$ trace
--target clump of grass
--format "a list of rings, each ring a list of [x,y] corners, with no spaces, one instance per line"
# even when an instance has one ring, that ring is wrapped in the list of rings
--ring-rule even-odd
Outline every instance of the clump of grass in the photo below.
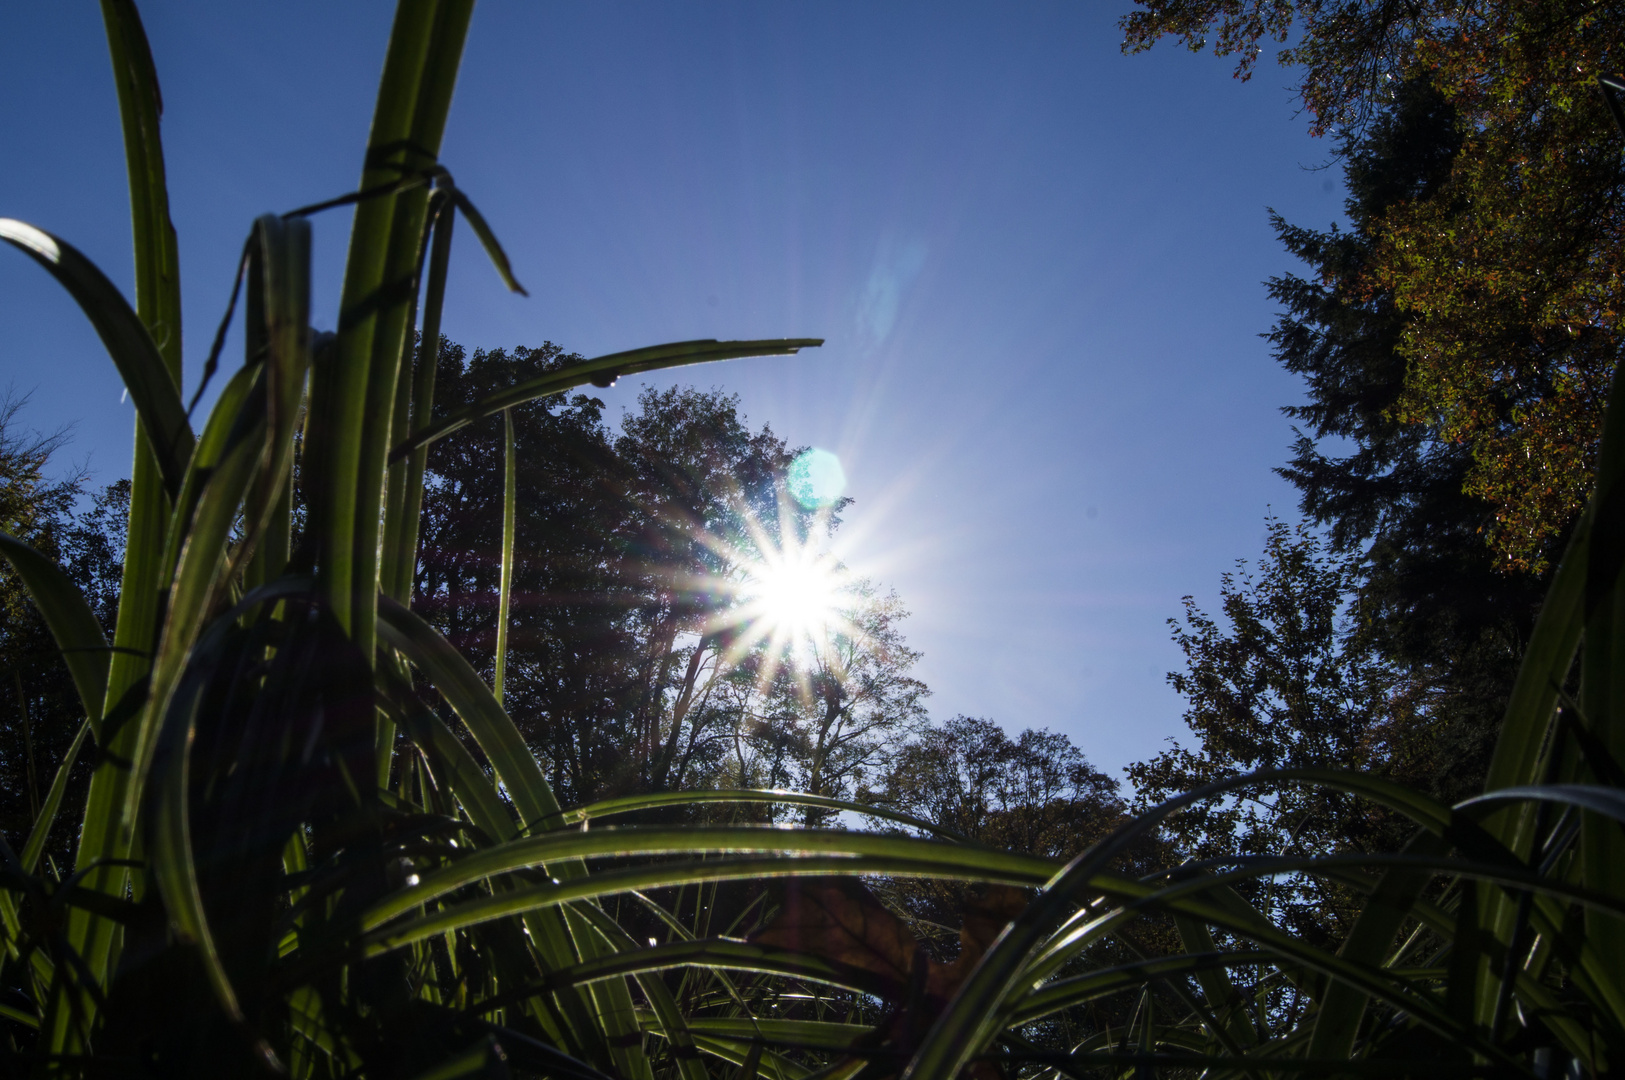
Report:
[[[1068,865],[938,838],[833,830],[589,823],[673,805],[765,800],[876,813],[833,800],[775,792],[676,792],[563,809],[498,700],[466,661],[409,608],[426,445],[475,419],[543,395],[658,367],[796,351],[818,339],[678,343],[601,357],[527,383],[430,424],[436,343],[454,220],[467,221],[510,289],[520,289],[493,233],[437,156],[472,4],[464,0],[404,2],[397,13],[357,192],[252,224],[240,274],[246,354],[197,432],[181,397],[180,306],[152,62],[133,2],[103,0],[129,162],[137,266],[134,307],[68,241],[4,218],[0,236],[55,276],[93,322],[139,413],[119,622],[111,644],[61,568],[3,533],[0,547],[48,623],[81,697],[86,720],[20,852],[0,846],[1,1013],[13,1066],[53,1074],[441,1077],[519,1073],[586,1078],[714,1075],[945,1080],[965,1072],[1034,1075],[1542,1074],[1570,1060],[1597,1076],[1625,1067],[1625,803],[1619,763],[1625,751],[1625,385],[1616,380],[1592,503],[1574,536],[1528,649],[1485,794],[1451,808],[1371,776],[1300,770],[1239,777],[1178,798],[1120,827]],[[836,889],[806,933],[739,941],[699,916],[722,883],[858,875],[941,878],[1039,891],[1005,930],[965,930],[981,958],[956,969],[940,1001],[904,988],[882,994],[847,937],[874,914],[865,893]],[[1192,801],[1279,784],[1323,784],[1387,806],[1416,822],[1416,837],[1400,852],[1189,865],[1137,879],[1112,871],[1118,856]],[[1250,907],[1231,886],[1248,878],[1320,874],[1368,895],[1361,917],[1336,953],[1306,944]],[[343,204],[355,213],[336,333],[310,331],[310,215]],[[76,755],[95,755],[72,874],[57,878],[39,867]],[[1049,1021],[1124,993],[1140,995],[1127,1028],[1090,1030],[1063,1045],[1034,1035]],[[1131,930],[1146,919],[1174,929],[1180,948],[1146,956]],[[1302,1007],[1285,1020],[1268,993],[1244,994],[1229,972],[1244,967],[1252,987],[1288,987]],[[811,1018],[788,1001],[844,1003],[843,1019]],[[668,940],[651,948],[628,930],[652,919]],[[1093,964],[1107,938],[1119,944],[1111,968]],[[746,904],[734,931],[769,917]],[[426,684],[451,711],[424,704]]]

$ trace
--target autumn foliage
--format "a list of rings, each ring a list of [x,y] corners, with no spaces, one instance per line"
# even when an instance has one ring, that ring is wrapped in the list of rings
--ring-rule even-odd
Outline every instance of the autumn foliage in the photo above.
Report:
[[[1595,79],[1621,66],[1625,21],[1615,6],[1570,0],[1465,5],[1442,2],[1271,3],[1260,0],[1145,0],[1123,23],[1126,49],[1138,51],[1166,35],[1237,58],[1237,77],[1250,77],[1265,42],[1283,43],[1277,59],[1295,69],[1313,133],[1353,139],[1394,106],[1398,87],[1421,79],[1455,111],[1459,142],[1445,180],[1423,197],[1399,201],[1362,226],[1374,248],[1361,283],[1369,296],[1387,296],[1407,317],[1397,347],[1407,364],[1405,388],[1393,416],[1472,451],[1464,489],[1492,508],[1483,535],[1509,569],[1544,570],[1582,508],[1594,468],[1608,381],[1621,352],[1617,303],[1622,274],[1621,164],[1616,134]]]

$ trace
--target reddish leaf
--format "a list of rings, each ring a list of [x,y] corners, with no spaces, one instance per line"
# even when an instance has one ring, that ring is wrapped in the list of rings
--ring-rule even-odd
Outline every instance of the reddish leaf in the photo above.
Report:
[[[782,947],[812,955],[872,979],[871,991],[895,1004],[903,999],[920,945],[904,923],[891,913],[857,879],[817,879],[790,882],[780,914],[767,926],[749,936],[752,943]]]
[[[892,1005],[892,1012],[854,1049],[870,1063],[854,1080],[889,1080],[913,1054],[934,1021],[1005,927],[1027,904],[1022,890],[1004,886],[989,887],[972,897],[965,914],[959,958],[950,965],[931,960],[907,926],[855,879],[791,881],[778,917],[749,937],[754,943],[782,947],[810,954],[847,970],[863,986]],[[998,1066],[986,1061],[973,1063],[965,1072],[966,1080],[1004,1080]]]

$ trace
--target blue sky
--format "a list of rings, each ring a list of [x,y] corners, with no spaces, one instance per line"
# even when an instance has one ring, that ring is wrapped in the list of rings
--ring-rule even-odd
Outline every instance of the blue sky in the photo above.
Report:
[[[1262,280],[1295,268],[1272,236],[1265,208],[1318,227],[1340,216],[1342,191],[1325,143],[1307,138],[1284,73],[1267,65],[1245,86],[1230,78],[1230,63],[1165,45],[1137,58],[1119,55],[1118,3],[486,2],[477,7],[442,158],[500,234],[531,299],[506,294],[465,230],[455,260],[444,331],[470,348],[557,343],[586,355],[693,337],[825,336],[829,344],[800,356],[731,362],[662,379],[736,391],[751,422],[840,456],[855,503],[845,515],[854,567],[897,589],[914,613],[906,628],[940,719],[960,712],[1063,731],[1108,770],[1151,755],[1182,729],[1180,701],[1163,680],[1179,659],[1163,624],[1189,592],[1212,609],[1220,573],[1259,550],[1267,508],[1291,516],[1294,492],[1270,470],[1285,459],[1293,432],[1278,408],[1302,396],[1259,338],[1275,317]],[[142,5],[165,96],[164,133],[182,263],[189,390],[224,305],[242,238],[254,215],[316,201],[354,187],[392,11],[385,2],[241,4],[170,0]],[[87,3],[1,6],[0,211],[63,235],[130,290],[127,198],[115,99],[97,6]],[[22,254],[0,252],[0,386],[32,394],[24,420],[38,429],[75,425],[67,455],[106,482],[126,472],[133,415],[88,323]],[[315,324],[332,326],[349,219],[332,213],[317,222]],[[616,416],[641,384],[626,380],[602,395]]]

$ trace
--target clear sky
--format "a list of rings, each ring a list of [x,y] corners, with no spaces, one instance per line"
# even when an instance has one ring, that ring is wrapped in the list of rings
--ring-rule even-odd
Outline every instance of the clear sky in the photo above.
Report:
[[[960,712],[1063,731],[1108,770],[1151,755],[1182,729],[1180,701],[1163,680],[1179,659],[1163,624],[1189,592],[1212,609],[1220,573],[1258,552],[1267,508],[1292,516],[1294,492],[1270,470],[1285,460],[1293,432],[1278,408],[1302,396],[1258,337],[1275,319],[1262,280],[1295,268],[1273,237],[1265,208],[1321,228],[1340,215],[1342,191],[1325,144],[1308,138],[1284,73],[1267,65],[1244,86],[1225,62],[1169,46],[1124,58],[1115,21],[1129,0],[1045,3],[484,1],[477,7],[442,157],[503,239],[530,300],[505,293],[466,229],[460,232],[444,332],[471,348],[555,343],[587,355],[694,337],[825,336],[822,350],[680,371],[665,380],[736,391],[751,422],[839,455],[856,502],[845,514],[853,567],[897,588],[914,614],[906,627],[939,720]],[[251,219],[354,188],[393,6],[383,2],[257,4],[151,0],[141,5],[161,78],[172,209],[180,237],[189,393],[223,306]],[[97,5],[82,2],[0,5],[0,211],[63,235],[130,292],[128,205],[116,102]],[[89,325],[48,277],[20,253],[0,250],[0,387],[33,394],[23,420],[38,429],[76,425],[67,455],[107,482],[127,473],[133,413]],[[335,212],[317,221],[315,325],[332,327],[349,218]],[[602,395],[616,416],[641,385],[626,379]]]

